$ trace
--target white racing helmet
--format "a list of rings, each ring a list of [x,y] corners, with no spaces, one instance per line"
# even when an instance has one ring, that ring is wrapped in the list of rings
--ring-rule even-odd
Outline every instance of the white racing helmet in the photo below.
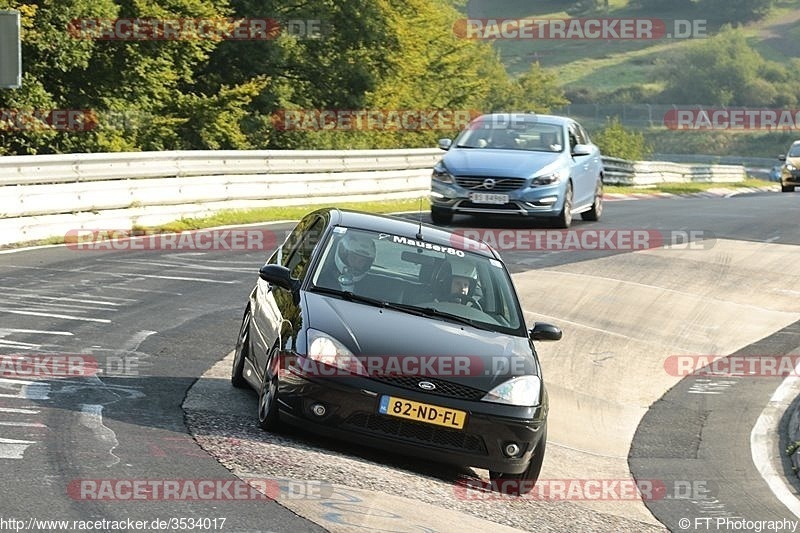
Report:
[[[353,281],[360,281],[365,275],[374,261],[376,254],[376,247],[373,239],[366,235],[352,232],[348,232],[339,242],[335,256],[335,262],[338,269],[342,274],[349,274]]]
[[[451,265],[452,271],[452,277],[457,277],[464,278],[469,281],[469,293],[472,292],[477,282],[477,272],[476,268],[473,264],[463,261],[456,261]]]

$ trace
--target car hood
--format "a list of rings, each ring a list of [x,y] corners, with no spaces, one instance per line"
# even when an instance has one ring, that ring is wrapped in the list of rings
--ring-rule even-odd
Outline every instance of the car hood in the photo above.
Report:
[[[786,159],[786,162],[791,164],[796,167],[800,167],[800,157],[790,157]]]
[[[474,149],[465,149],[453,148],[443,157],[443,162],[449,171],[456,176],[479,176],[528,178],[542,171],[547,171],[549,166],[555,167],[556,163],[563,154],[557,153],[515,150],[491,149],[482,148]]]
[[[334,337],[360,358],[402,356],[394,359],[405,357],[417,357],[419,362],[425,358],[446,358],[453,362],[453,356],[459,356],[465,371],[447,372],[448,365],[442,365],[443,371],[433,376],[448,381],[460,383],[487,391],[514,375],[539,374],[539,369],[527,338],[479,329],[435,318],[423,317],[407,313],[344,300],[336,297],[306,292],[305,296],[308,312],[308,326]]]

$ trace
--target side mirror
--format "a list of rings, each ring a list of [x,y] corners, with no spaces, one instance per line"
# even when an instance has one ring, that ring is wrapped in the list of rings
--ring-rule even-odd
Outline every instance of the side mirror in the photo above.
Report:
[[[534,327],[529,332],[529,338],[534,341],[557,341],[561,339],[563,334],[562,330],[556,326],[545,323],[535,323]]]
[[[260,278],[269,283],[285,289],[292,291],[295,286],[296,280],[292,279],[289,269],[281,265],[275,264],[266,264],[260,268],[259,273]]]
[[[447,138],[443,138],[438,140],[438,147],[443,150],[449,150],[452,144],[452,140]]]
[[[786,155],[782,154],[778,156],[778,160],[784,162],[786,161]]]
[[[577,144],[572,148],[571,155],[574,156],[586,156],[591,155],[592,151],[590,145],[581,144]]]

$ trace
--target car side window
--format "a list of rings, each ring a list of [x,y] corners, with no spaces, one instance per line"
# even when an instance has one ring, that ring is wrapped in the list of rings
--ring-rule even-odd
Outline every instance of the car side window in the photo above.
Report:
[[[590,138],[588,134],[584,128],[579,124],[577,124],[578,131],[579,135],[578,138],[580,143],[583,144],[590,144],[591,142]]]
[[[301,222],[290,237],[294,248],[285,252],[289,255],[284,257],[285,262],[282,264],[289,269],[293,278],[300,279],[304,277],[308,266],[313,255],[314,250],[319,243],[324,228],[324,224],[322,218],[315,216]],[[286,244],[290,244],[288,240]]]

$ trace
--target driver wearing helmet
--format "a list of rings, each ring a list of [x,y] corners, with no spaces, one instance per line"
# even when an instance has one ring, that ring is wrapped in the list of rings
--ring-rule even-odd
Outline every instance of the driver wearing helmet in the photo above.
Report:
[[[477,282],[477,271],[474,265],[463,261],[456,261],[452,263],[447,262],[443,263],[436,277],[440,288],[438,293],[442,296],[437,297],[437,301],[459,303],[480,309],[480,306],[475,297]]]
[[[477,283],[477,272],[474,266],[460,261],[452,264],[452,275],[450,287],[450,293],[452,300],[465,304],[469,304],[472,300],[473,292]]]
[[[340,288],[345,291],[353,291],[355,284],[363,279],[374,261],[376,254],[375,242],[369,236],[350,231],[338,243],[334,256],[335,269],[330,269],[321,276],[320,285]]]

